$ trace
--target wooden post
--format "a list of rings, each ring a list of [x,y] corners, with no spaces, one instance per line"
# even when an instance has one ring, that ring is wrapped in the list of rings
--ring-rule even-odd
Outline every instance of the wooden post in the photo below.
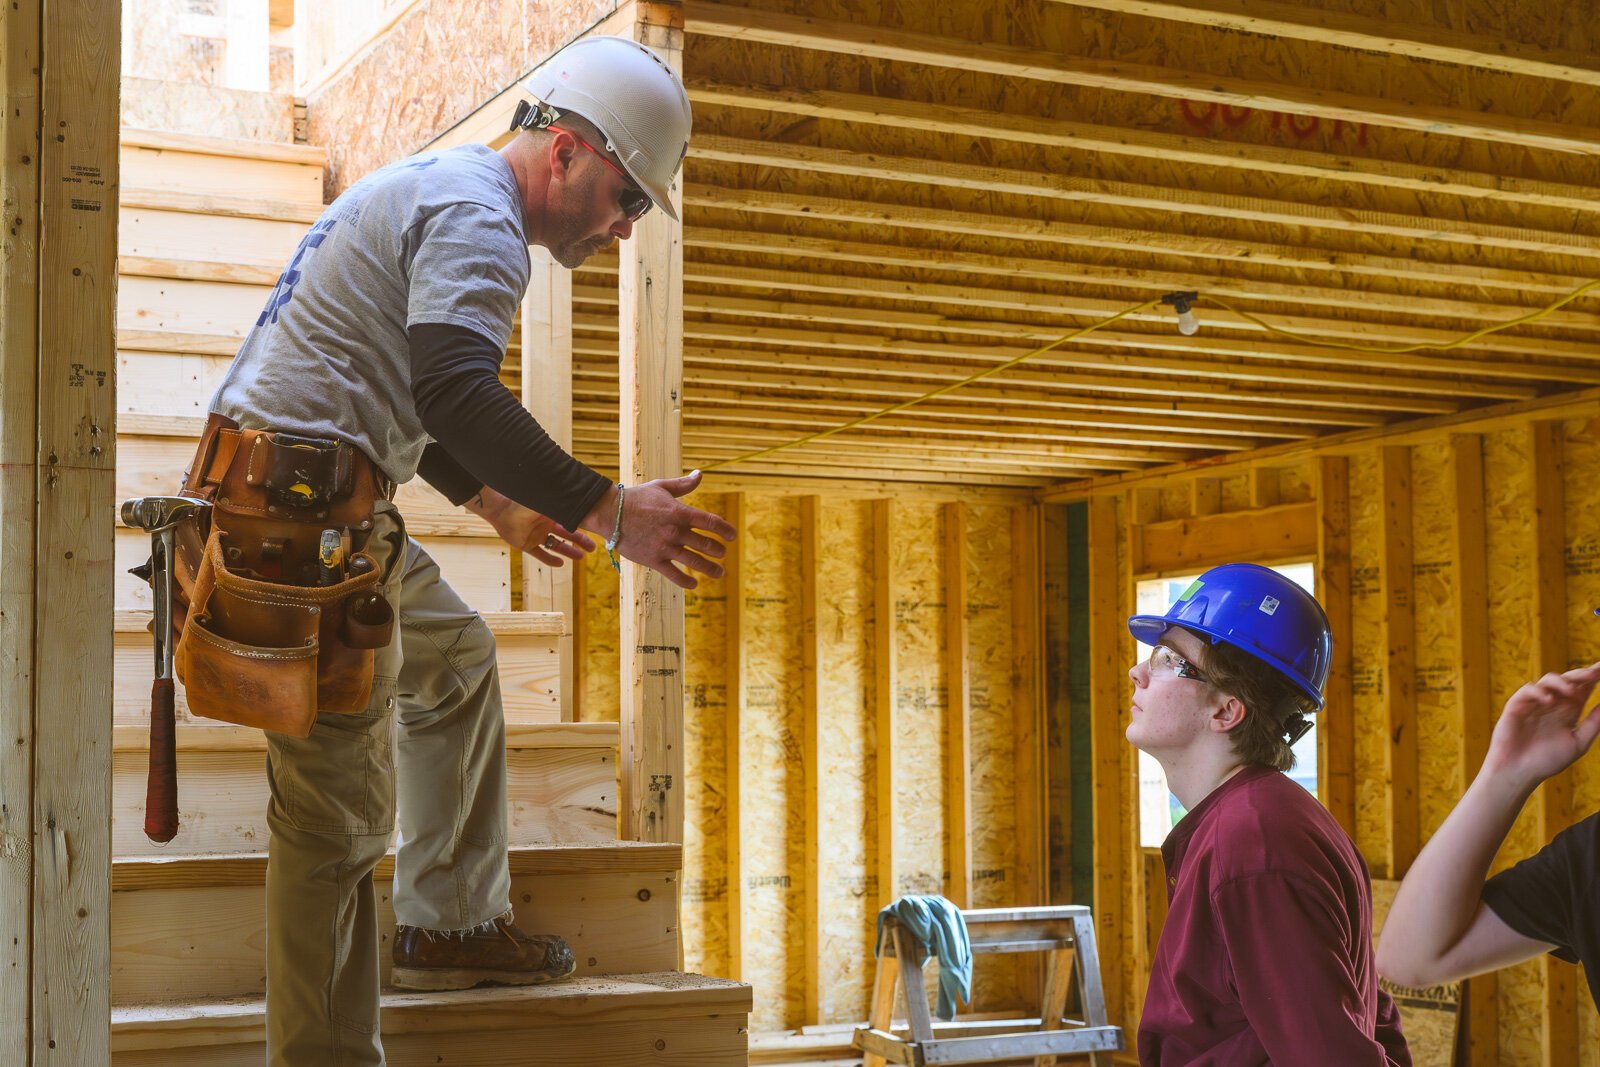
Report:
[[[1355,833],[1355,774],[1352,672],[1352,625],[1349,492],[1347,458],[1330,456],[1317,459],[1316,486],[1319,516],[1316,591],[1327,615],[1333,639],[1333,654],[1325,693],[1326,705],[1318,720],[1318,790],[1324,804],[1348,834]]]
[[[554,442],[567,451],[572,451],[572,275],[539,246],[529,248],[532,267],[530,283],[522,304],[520,332],[522,402]],[[570,564],[554,569],[530,557],[522,558],[522,604],[524,610],[562,612],[568,624],[558,643],[562,680],[560,703],[562,721],[576,721],[576,695],[571,680],[575,679],[574,658],[575,573],[583,564]]]
[[[804,926],[805,958],[804,1012],[807,1025],[820,1023],[823,981],[822,960],[822,895],[826,874],[826,822],[823,811],[822,768],[827,750],[823,736],[822,663],[818,613],[821,598],[820,525],[821,500],[810,494],[800,499],[801,571],[801,629],[804,811],[805,831],[805,913]]]
[[[875,757],[878,902],[880,909],[893,903],[898,895],[896,884],[896,815],[894,761],[897,714],[898,682],[896,664],[895,585],[893,573],[893,502],[887,499],[878,499],[872,504],[872,528],[874,600],[874,685]]]
[[[968,659],[967,586],[968,559],[966,505],[958,501],[944,505],[946,631],[945,678],[947,693],[946,748],[947,842],[948,896],[959,908],[973,908],[972,891],[971,750],[970,668]]]
[[[1016,788],[1015,801],[1017,874],[1013,890],[1013,902],[1019,907],[1037,907],[1044,903],[1043,752],[1040,670],[1042,582],[1039,554],[1038,508],[1030,504],[1011,508],[1012,578],[1012,632],[1013,754]],[[1043,993],[1043,959],[1032,952],[1019,961],[1020,975],[1028,990]]]
[[[726,896],[730,978],[743,980],[745,942],[741,897],[745,878],[742,843],[742,731],[744,723],[746,662],[745,602],[743,557],[745,549],[744,495],[736,492],[725,496],[725,517],[738,533],[725,558],[725,636],[724,657],[725,681],[726,841],[727,887]]]
[[[0,857],[0,974],[0,1063],[30,1064],[33,937],[33,754],[35,567],[38,475],[39,313],[41,14],[36,4],[0,5],[0,71],[6,106],[0,110],[0,145],[4,152],[0,175],[0,202],[16,213],[0,231],[0,453]]]
[[[681,841],[683,828],[683,672],[684,612],[682,590],[658,574],[632,564],[622,568],[619,596],[621,668],[621,810],[624,838],[658,842]],[[682,363],[682,226],[660,210],[645,215],[619,250],[619,376],[621,420],[620,461],[622,480],[629,484],[682,474],[681,435]],[[681,6],[639,5],[635,34],[681,72],[684,36]],[[681,191],[673,189],[674,206],[681,206]]]
[[[1489,667],[1488,596],[1487,558],[1482,436],[1462,433],[1451,438],[1451,474],[1456,510],[1452,549],[1455,561],[1455,609],[1457,638],[1455,690],[1457,699],[1460,773],[1455,785],[1458,794],[1464,792],[1483,762],[1493,724]],[[1489,1067],[1498,1060],[1497,976],[1492,972],[1467,981],[1465,1029],[1468,1067]]]
[[[1389,741],[1385,751],[1388,789],[1389,848],[1382,877],[1402,879],[1420,848],[1419,766],[1415,688],[1412,501],[1410,451],[1407,446],[1384,446],[1379,450],[1383,499],[1383,525],[1380,568],[1385,608],[1384,628],[1386,656],[1383,683]]]
[[[110,1062],[110,870],[113,505],[120,5],[113,0],[50,0],[42,4],[6,4],[0,18],[6,105],[3,119],[5,227],[0,230],[0,604],[0,729],[0,895],[6,974],[0,989],[0,1061],[35,1067],[71,1067]]]
[[[1045,821],[1047,833],[1047,903],[1054,905],[1070,902],[1073,879],[1071,837],[1071,716],[1070,679],[1068,522],[1065,506],[1054,504],[1041,504],[1043,535],[1041,547],[1044,609],[1043,632],[1043,696],[1047,747],[1045,765]]]
[[[1531,423],[1529,455],[1533,512],[1531,559],[1533,567],[1530,678],[1568,669],[1569,650],[1565,567],[1564,428],[1560,421],[1542,420]],[[1578,1060],[1577,994],[1574,970],[1546,956],[1541,960],[1546,994],[1541,1029],[1545,1065],[1572,1063]],[[1542,845],[1572,823],[1573,771],[1569,769],[1543,783],[1536,792],[1533,803],[1538,826],[1538,840]]]
[[[1129,815],[1123,800],[1127,742],[1123,736],[1122,679],[1128,665],[1121,663],[1123,617],[1120,613],[1117,559],[1117,505],[1113,496],[1096,496],[1089,502],[1091,659],[1094,837],[1094,919],[1103,949],[1101,957],[1105,1000],[1112,1012],[1126,1015],[1125,978],[1134,962],[1124,957],[1124,929],[1128,919],[1125,900]]]

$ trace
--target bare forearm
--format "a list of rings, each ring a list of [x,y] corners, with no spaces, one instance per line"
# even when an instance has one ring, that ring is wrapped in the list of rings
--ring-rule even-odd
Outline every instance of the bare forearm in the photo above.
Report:
[[[1452,976],[1450,954],[1470,928],[1478,910],[1483,886],[1494,857],[1534,786],[1495,771],[1487,763],[1453,811],[1421,851],[1406,875],[1386,920],[1377,953],[1377,967],[1386,977],[1406,985],[1428,985]]]

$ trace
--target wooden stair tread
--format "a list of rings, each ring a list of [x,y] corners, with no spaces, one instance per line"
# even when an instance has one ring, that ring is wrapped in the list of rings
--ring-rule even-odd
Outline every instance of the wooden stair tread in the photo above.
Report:
[[[119,193],[119,208],[124,209],[150,209],[200,215],[248,218],[305,225],[317,221],[326,205],[284,199],[244,197],[213,193],[197,193],[129,185],[122,187]]]
[[[508,851],[510,872],[513,877],[573,873],[672,873],[682,868],[682,845],[673,843],[618,841],[606,843],[553,844],[513,847]],[[263,853],[231,853],[193,856],[117,858],[112,863],[112,891],[125,891],[180,887],[187,888],[263,885],[267,858]],[[375,877],[382,882],[393,876],[393,850],[380,862]]]
[[[592,723],[506,723],[506,745],[507,749],[614,748],[619,744],[620,724],[611,722]],[[181,721],[176,728],[178,752],[245,752],[266,751],[265,734],[260,730],[224,724],[200,726]],[[119,724],[113,726],[113,751],[135,752],[148,750],[148,728],[138,724]]]
[[[508,611],[479,613],[496,636],[522,635],[527,636],[564,636],[571,632],[563,612]],[[148,633],[153,612],[146,609],[117,609],[114,614],[114,631],[118,633]]]
[[[119,143],[125,146],[223,156],[233,158],[300,164],[322,168],[326,163],[326,151],[322,146],[180,133],[123,126],[119,132]]]
[[[471,1032],[486,1027],[526,1031],[546,1026],[602,1025],[607,1027],[636,1021],[749,1013],[753,1003],[751,987],[731,980],[674,972],[582,977],[542,986],[495,988],[436,993],[385,993],[382,1001],[384,1034]],[[112,1051],[260,1042],[265,1036],[264,998],[243,997],[173,1004],[135,1005],[112,1008]]]

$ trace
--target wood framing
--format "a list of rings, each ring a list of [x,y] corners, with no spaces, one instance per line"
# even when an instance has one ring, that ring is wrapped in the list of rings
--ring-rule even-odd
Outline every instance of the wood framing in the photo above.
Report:
[[[876,875],[878,907],[886,907],[898,899],[897,862],[897,789],[895,762],[898,710],[898,682],[895,614],[897,601],[892,561],[895,511],[893,500],[885,499],[872,502],[873,642],[873,710],[875,745],[876,826],[874,871]]]
[[[804,1013],[808,1025],[821,1022],[822,985],[826,979],[822,965],[823,895],[828,849],[824,809],[823,771],[827,750],[823,725],[822,680],[824,665],[818,620],[819,604],[827,602],[822,586],[821,497],[807,495],[800,502],[801,665],[803,800],[806,850],[804,895],[805,993]]]
[[[1501,38],[1470,34],[1434,26],[1423,26],[1272,0],[1121,0],[1060,0],[1071,5],[1170,20],[1402,56],[1600,86],[1600,66],[1592,55],[1546,48]]]
[[[1333,653],[1325,694],[1326,704],[1317,721],[1319,744],[1318,795],[1348,834],[1355,831],[1355,786],[1354,719],[1351,672],[1352,665],[1350,524],[1348,461],[1342,457],[1322,457],[1316,463],[1318,521],[1316,565],[1316,593],[1327,614],[1332,635]]]
[[[683,602],[681,589],[658,574],[636,566],[624,566],[621,580],[623,675],[621,718],[624,733],[622,786],[623,838],[662,842],[681,841],[683,820]],[[620,456],[622,481],[631,484],[682,474],[681,417],[682,391],[682,226],[658,210],[639,220],[621,262],[618,287],[621,402]],[[676,8],[646,6],[640,15],[666,17],[664,22],[639,21],[634,34],[662,54],[675,69],[682,69],[683,29]]]
[[[572,409],[571,272],[561,267],[541,248],[533,245],[529,251],[532,268],[530,283],[522,303],[520,325],[521,361],[521,400],[554,442],[570,452],[572,447]],[[559,612],[571,617],[574,610],[574,574],[581,568],[575,564],[552,568],[530,557],[521,557],[523,610]],[[574,638],[569,634],[560,637],[559,652],[562,679],[574,678]],[[560,687],[561,716],[564,721],[575,721],[575,685]]]
[[[746,659],[749,640],[746,630],[744,560],[748,548],[736,537],[726,557],[723,584],[726,605],[724,658],[725,684],[725,748],[726,786],[724,832],[726,836],[726,899],[730,977],[741,979],[745,972],[746,941],[743,912],[743,889],[746,875],[743,846],[744,748],[743,741],[746,695]],[[746,530],[744,496],[736,493],[724,497],[724,517],[740,534]]]
[[[1091,658],[1094,836],[1094,915],[1101,951],[1103,983],[1108,1010],[1115,1012],[1127,1004],[1133,993],[1124,978],[1129,963],[1122,950],[1130,917],[1125,904],[1132,858],[1128,853],[1131,817],[1123,796],[1127,776],[1121,695],[1126,666],[1120,662],[1123,614],[1119,611],[1120,585],[1116,582],[1117,508],[1114,496],[1095,496],[1089,502]]]
[[[1530,424],[1528,445],[1532,515],[1532,544],[1528,546],[1532,570],[1530,617],[1533,660],[1528,666],[1528,678],[1569,669],[1565,559],[1565,466],[1563,424],[1555,421],[1536,421]],[[1541,963],[1545,985],[1540,1037],[1546,1064],[1572,1062],[1578,1055],[1576,974],[1547,956]],[[1574,786],[1572,768],[1540,784],[1533,802],[1540,841],[1548,841],[1572,823]]]
[[[111,622],[112,509],[115,409],[116,211],[120,5],[103,0],[50,0],[45,4],[9,5],[0,16],[6,113],[0,124],[6,155],[3,182],[8,214],[0,276],[0,634],[0,723],[7,751],[0,758],[0,847],[8,858],[0,878],[7,978],[0,996],[0,1057],[13,1064],[66,1066],[109,1061],[109,915],[112,631]]]
[[[972,908],[973,844],[971,761],[971,724],[967,576],[969,560],[966,505],[960,501],[944,505],[945,621],[946,625],[944,674],[947,693],[945,732],[946,740],[945,766],[947,807],[947,850],[946,867],[949,879],[945,895],[961,908]]]
[[[32,1064],[34,924],[33,915],[34,869],[33,791],[34,764],[36,533],[38,518],[38,403],[40,384],[39,303],[41,63],[42,49],[40,4],[0,7],[0,73],[8,105],[0,114],[0,140],[7,166],[0,167],[0,200],[17,208],[13,226],[0,229],[0,427],[0,736],[8,741],[0,746],[0,851],[15,859],[0,865],[0,965],[13,978],[0,984],[0,1060],[14,1064]]]
[[[1404,446],[1385,446],[1379,449],[1383,515],[1379,570],[1384,605],[1382,686],[1388,731],[1386,766],[1388,781],[1388,850],[1380,877],[1402,879],[1421,847],[1418,769],[1418,733],[1415,694],[1415,674],[1411,474],[1410,450]]]

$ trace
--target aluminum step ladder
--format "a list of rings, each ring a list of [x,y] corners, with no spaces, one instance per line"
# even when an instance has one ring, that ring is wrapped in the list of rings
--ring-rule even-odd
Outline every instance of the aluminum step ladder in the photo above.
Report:
[[[904,926],[889,916],[882,926],[869,1025],[855,1032],[853,1046],[864,1053],[864,1067],[884,1067],[889,1063],[913,1067],[935,1064],[973,1064],[1032,1059],[1036,1067],[1053,1067],[1059,1054],[1087,1054],[1092,1067],[1111,1067],[1111,1052],[1125,1048],[1122,1029],[1107,1022],[1092,917],[1086,905],[963,910],[973,955],[1033,952],[1048,953],[1040,1019],[1019,1019],[1006,1032],[994,1033],[995,1027],[1007,1027],[1007,1020],[985,1020],[981,1023],[941,1024],[936,1035],[924,989],[922,948]],[[909,1038],[898,1037],[891,1027],[897,987],[904,989]],[[1076,985],[1082,1019],[1064,1019],[1070,991]]]

